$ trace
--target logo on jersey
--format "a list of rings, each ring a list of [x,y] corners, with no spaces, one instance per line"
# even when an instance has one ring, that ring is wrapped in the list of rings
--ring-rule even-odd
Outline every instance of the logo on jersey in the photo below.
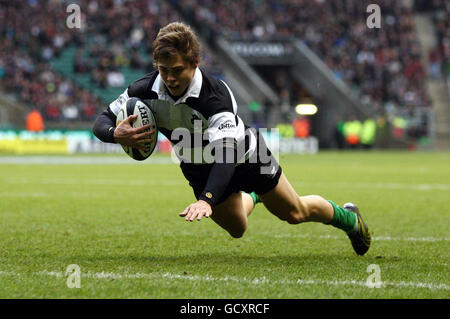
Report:
[[[233,121],[229,120],[221,124],[218,128],[219,130],[230,129],[234,129],[236,126],[231,122]]]

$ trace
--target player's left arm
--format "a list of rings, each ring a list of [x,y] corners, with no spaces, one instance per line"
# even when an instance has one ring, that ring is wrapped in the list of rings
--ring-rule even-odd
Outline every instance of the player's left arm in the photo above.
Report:
[[[215,162],[212,167],[209,175],[207,183],[202,193],[199,197],[197,202],[190,205],[181,213],[179,215],[188,221],[199,220],[203,217],[209,218],[212,213],[212,209],[217,203],[224,193],[231,180],[235,170],[236,159],[237,155],[236,140],[228,138],[217,141],[214,142],[215,158]]]
[[[212,81],[214,94],[211,94],[207,102],[209,114],[207,115],[209,124],[208,131],[209,142],[213,147],[215,152],[214,156],[215,162],[211,170],[205,187],[197,202],[188,206],[179,216],[186,217],[186,220],[193,221],[196,217],[199,221],[203,216],[208,217],[212,215],[212,209],[222,197],[234,174],[237,161],[237,139],[238,133],[237,104],[231,91],[224,81]]]
[[[110,143],[115,143],[114,136],[115,125],[116,119],[116,115],[112,113],[109,107],[99,115],[96,119],[93,127],[93,131],[94,135],[102,141]]]

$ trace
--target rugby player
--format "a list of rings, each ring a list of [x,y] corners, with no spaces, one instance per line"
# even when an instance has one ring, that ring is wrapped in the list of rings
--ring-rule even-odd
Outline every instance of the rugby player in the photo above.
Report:
[[[210,217],[233,237],[238,238],[243,235],[247,227],[248,217],[258,202],[262,202],[269,211],[280,219],[291,224],[297,224],[305,222],[318,222],[334,226],[346,232],[356,253],[361,256],[368,251],[371,241],[371,235],[355,204],[347,203],[342,207],[317,195],[299,196],[293,188],[284,174],[281,167],[267,148],[262,136],[253,129],[245,125],[237,113],[237,105],[232,92],[226,83],[209,75],[199,68],[200,50],[198,39],[189,26],[179,22],[173,22],[162,28],[153,43],[153,54],[155,70],[130,85],[96,120],[93,130],[95,135],[104,142],[116,143],[141,149],[150,141],[149,125],[134,129],[131,124],[137,116],[130,116],[116,126],[116,117],[122,104],[130,97],[136,97],[147,103],[154,113],[159,131],[167,137],[175,148],[181,145],[182,152],[176,152],[180,160],[180,167],[193,190],[197,201],[189,205],[178,215],[190,222]],[[212,149],[213,161],[193,160],[192,153],[197,149],[205,150],[206,146]],[[192,141],[200,141],[200,145],[180,142],[180,129],[184,132],[188,132]],[[199,139],[194,136],[199,132],[204,136]]]

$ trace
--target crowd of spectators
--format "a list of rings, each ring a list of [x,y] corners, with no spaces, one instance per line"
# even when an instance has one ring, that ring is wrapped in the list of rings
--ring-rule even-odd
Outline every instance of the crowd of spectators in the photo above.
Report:
[[[0,2],[0,89],[7,93],[14,93],[21,101],[25,105],[40,112],[46,120],[63,121],[92,120],[97,112],[96,107],[99,103],[98,99],[87,91],[75,85],[69,80],[64,78],[52,69],[49,62],[52,58],[57,57],[72,38],[71,34],[65,30],[64,24],[59,21],[65,21],[66,15],[65,11],[54,10],[61,6],[52,2],[41,3],[31,0],[26,2]]]
[[[77,48],[73,63],[73,72],[90,74],[92,85],[102,88],[111,87],[123,87],[126,83],[120,68],[125,66],[147,72],[152,69],[151,53],[152,49],[152,41],[161,27],[172,21],[180,21],[180,16],[163,0],[137,0],[133,1],[113,0],[84,0],[76,1],[81,10],[81,28],[69,28],[66,23],[71,13],[67,8],[71,1],[39,0],[27,0],[25,1],[0,1],[0,90],[7,92],[14,92],[24,104],[41,112],[46,120],[57,121],[92,120],[99,111],[105,107],[99,98],[86,89],[81,88],[51,68],[51,60],[59,57],[60,53],[71,45]],[[209,50],[205,50],[200,66],[216,71],[216,75],[220,75],[221,70],[216,68],[218,64]]]
[[[11,55],[0,54],[0,87],[7,92],[15,92],[23,104],[37,110],[43,115],[46,120],[56,121],[93,120],[97,112],[96,107],[99,103],[98,99],[87,91],[76,86],[70,81],[64,78],[49,68],[48,64],[42,62],[36,63],[28,56],[22,52],[10,50]]]
[[[123,86],[125,80],[119,69],[124,66],[149,71],[152,67],[151,58],[152,42],[159,29],[167,23],[188,17],[191,24],[204,26],[213,35],[221,34],[230,40],[257,40],[290,38],[294,37],[303,41],[324,60],[334,73],[358,93],[362,101],[369,103],[380,109],[399,106],[429,106],[430,102],[424,86],[425,71],[422,64],[413,23],[413,9],[403,5],[403,1],[380,0],[376,3],[381,7],[382,28],[370,28],[366,25],[368,0],[226,0],[222,1],[204,0],[134,0],[78,0],[82,15],[82,29],[69,29],[65,23],[69,14],[66,9],[70,1],[40,0],[21,1],[0,1],[0,86],[9,91],[17,92],[24,102],[40,109],[48,119],[78,118],[83,117],[85,106],[89,105],[87,114],[93,114],[92,109],[105,107],[90,92],[78,87],[51,69],[49,62],[70,45],[75,45],[78,49],[73,62],[74,72],[90,74],[93,85],[104,88],[110,86]],[[432,0],[439,46],[430,56],[432,68],[449,72],[450,29],[449,24],[449,4],[444,0]],[[201,65],[220,77],[221,73],[220,65],[209,50],[205,50]]]
[[[425,73],[421,60],[418,41],[414,29],[412,8],[403,5],[403,1],[380,0],[376,2],[381,8],[381,28],[370,28],[365,24],[368,17],[367,6],[374,1],[356,0],[225,0],[220,2],[209,0],[172,0],[189,13],[196,24],[206,24],[217,34],[221,34],[229,40],[258,40],[290,38],[294,37],[303,41],[315,52],[319,55],[334,72],[336,76],[346,82],[361,98],[363,102],[370,103],[380,110],[391,106],[430,106],[430,101],[426,93],[424,83]]]
[[[159,0],[113,1],[81,0],[80,6],[87,9],[85,14],[86,28],[84,32],[84,41],[77,52],[74,64],[76,72],[89,72],[94,83],[103,88],[108,86],[123,87],[125,79],[120,71],[121,66],[148,71],[153,70],[152,55],[152,42],[160,28],[171,22],[181,20],[180,15],[165,1]],[[212,67],[217,65],[212,54],[207,48],[203,48],[203,54],[201,66],[214,71],[218,71]],[[216,74],[222,72],[219,70]]]
[[[93,84],[102,88],[111,87],[122,87],[126,84],[125,79],[120,70],[123,66],[142,70],[146,72],[152,70],[151,55],[151,41],[161,27],[168,22],[180,20],[179,16],[162,1],[110,1],[82,0],[79,4],[83,11],[83,23],[82,32],[83,36],[79,45],[74,61],[74,71],[78,73],[90,73]]]
[[[437,80],[441,79],[444,76],[450,84],[450,2],[443,0],[430,0],[426,1],[422,0],[423,1],[417,1],[417,9],[430,14],[433,21],[436,32],[437,45],[433,48],[429,54],[429,74],[432,79]]]

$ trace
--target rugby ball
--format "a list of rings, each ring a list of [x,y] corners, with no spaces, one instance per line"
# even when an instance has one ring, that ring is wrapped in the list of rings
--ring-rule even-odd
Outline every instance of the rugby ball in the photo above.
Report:
[[[153,152],[157,143],[158,131],[155,118],[153,113],[149,107],[141,100],[135,97],[127,99],[126,103],[123,103],[121,107],[117,116],[116,127],[120,122],[124,120],[129,116],[133,115],[137,115],[137,119],[132,123],[132,127],[138,128],[144,125],[151,124],[149,131],[153,130],[154,131],[151,135],[152,142],[145,145],[145,150],[136,149],[130,146],[121,145],[126,154],[132,158],[136,160],[141,161],[147,159]]]

